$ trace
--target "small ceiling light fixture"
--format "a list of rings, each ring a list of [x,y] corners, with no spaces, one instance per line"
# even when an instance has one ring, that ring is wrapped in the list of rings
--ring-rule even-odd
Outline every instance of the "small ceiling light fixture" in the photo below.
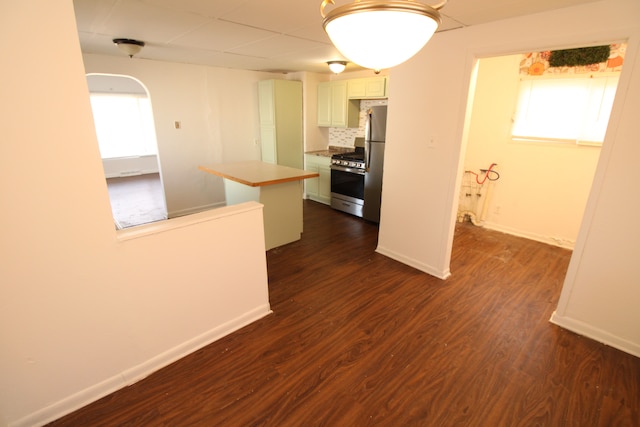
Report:
[[[131,39],[121,38],[112,39],[114,44],[116,44],[119,49],[125,53],[131,58],[136,54],[140,52],[145,43],[141,41]]]
[[[347,63],[346,61],[328,61],[327,63],[330,69],[333,73],[338,74],[345,70]]]
[[[323,19],[322,26],[335,46],[349,60],[363,67],[378,70],[389,68],[404,62],[420,51],[432,36],[442,21],[438,10],[446,4],[445,0],[433,6],[426,5],[413,0],[356,0],[352,3],[338,7],[325,14],[324,8],[329,4],[335,5],[334,0],[323,0],[320,8]]]

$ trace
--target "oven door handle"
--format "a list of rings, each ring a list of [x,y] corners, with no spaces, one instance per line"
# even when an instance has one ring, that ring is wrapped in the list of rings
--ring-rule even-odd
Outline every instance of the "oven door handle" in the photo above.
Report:
[[[332,164],[330,167],[332,171],[333,170],[361,175],[365,175],[365,171],[362,169],[357,168],[353,168],[337,165]]]

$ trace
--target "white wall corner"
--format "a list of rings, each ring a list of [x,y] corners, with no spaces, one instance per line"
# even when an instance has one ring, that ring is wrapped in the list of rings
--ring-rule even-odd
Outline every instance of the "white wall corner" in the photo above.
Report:
[[[555,310],[549,321],[555,325],[604,344],[640,358],[640,345],[617,336],[576,319],[569,317],[559,315]]]
[[[379,245],[375,251],[392,259],[424,272],[437,278],[445,280],[451,276],[449,268],[442,269],[429,265],[423,263],[418,260],[411,258]]]

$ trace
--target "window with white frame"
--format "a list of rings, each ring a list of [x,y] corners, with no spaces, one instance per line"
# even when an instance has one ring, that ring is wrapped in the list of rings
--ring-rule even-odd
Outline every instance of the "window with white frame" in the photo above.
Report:
[[[515,117],[512,132],[512,139],[557,142],[570,142],[578,144],[599,144],[603,142],[618,82],[618,74],[601,73],[582,76],[538,76],[521,80]]]
[[[90,97],[97,137],[102,158],[116,158],[157,154],[155,129],[150,101],[146,95],[134,94],[115,94],[91,93]]]

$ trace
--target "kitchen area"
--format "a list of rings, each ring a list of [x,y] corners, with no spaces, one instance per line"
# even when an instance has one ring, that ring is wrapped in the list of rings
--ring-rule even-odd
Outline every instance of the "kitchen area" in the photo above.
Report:
[[[303,230],[302,217],[302,199],[306,198],[371,222],[379,223],[381,199],[387,112],[388,76],[377,76],[317,83],[317,122],[312,124],[304,114],[303,95],[305,88],[303,82],[295,80],[267,79],[258,82],[258,95],[260,130],[260,161],[245,161],[199,166],[199,170],[224,178],[227,205],[253,200],[264,203],[266,250],[300,239]],[[308,128],[315,125],[325,137],[324,141],[309,149],[305,136],[305,121]],[[286,176],[287,195],[283,196],[285,186],[279,176]],[[264,198],[264,194],[277,194],[277,197]],[[262,171],[271,175],[262,176]],[[323,148],[314,150],[319,145]]]
[[[301,169],[318,174],[316,178],[304,179],[304,198],[328,205],[335,209],[378,223],[379,219],[389,85],[389,76],[376,74],[374,77],[360,77],[318,82],[315,86],[312,82],[289,80],[267,80],[258,83],[262,161]],[[352,73],[357,76],[373,74],[369,71],[362,73]]]
[[[329,205],[335,209],[378,223],[379,218],[386,123],[387,98],[389,91],[389,77],[377,75],[373,77],[356,78],[319,83],[317,87],[317,126],[326,132],[326,149],[318,150],[306,150],[305,155],[305,169],[319,172],[319,178],[305,181],[305,198]]]

